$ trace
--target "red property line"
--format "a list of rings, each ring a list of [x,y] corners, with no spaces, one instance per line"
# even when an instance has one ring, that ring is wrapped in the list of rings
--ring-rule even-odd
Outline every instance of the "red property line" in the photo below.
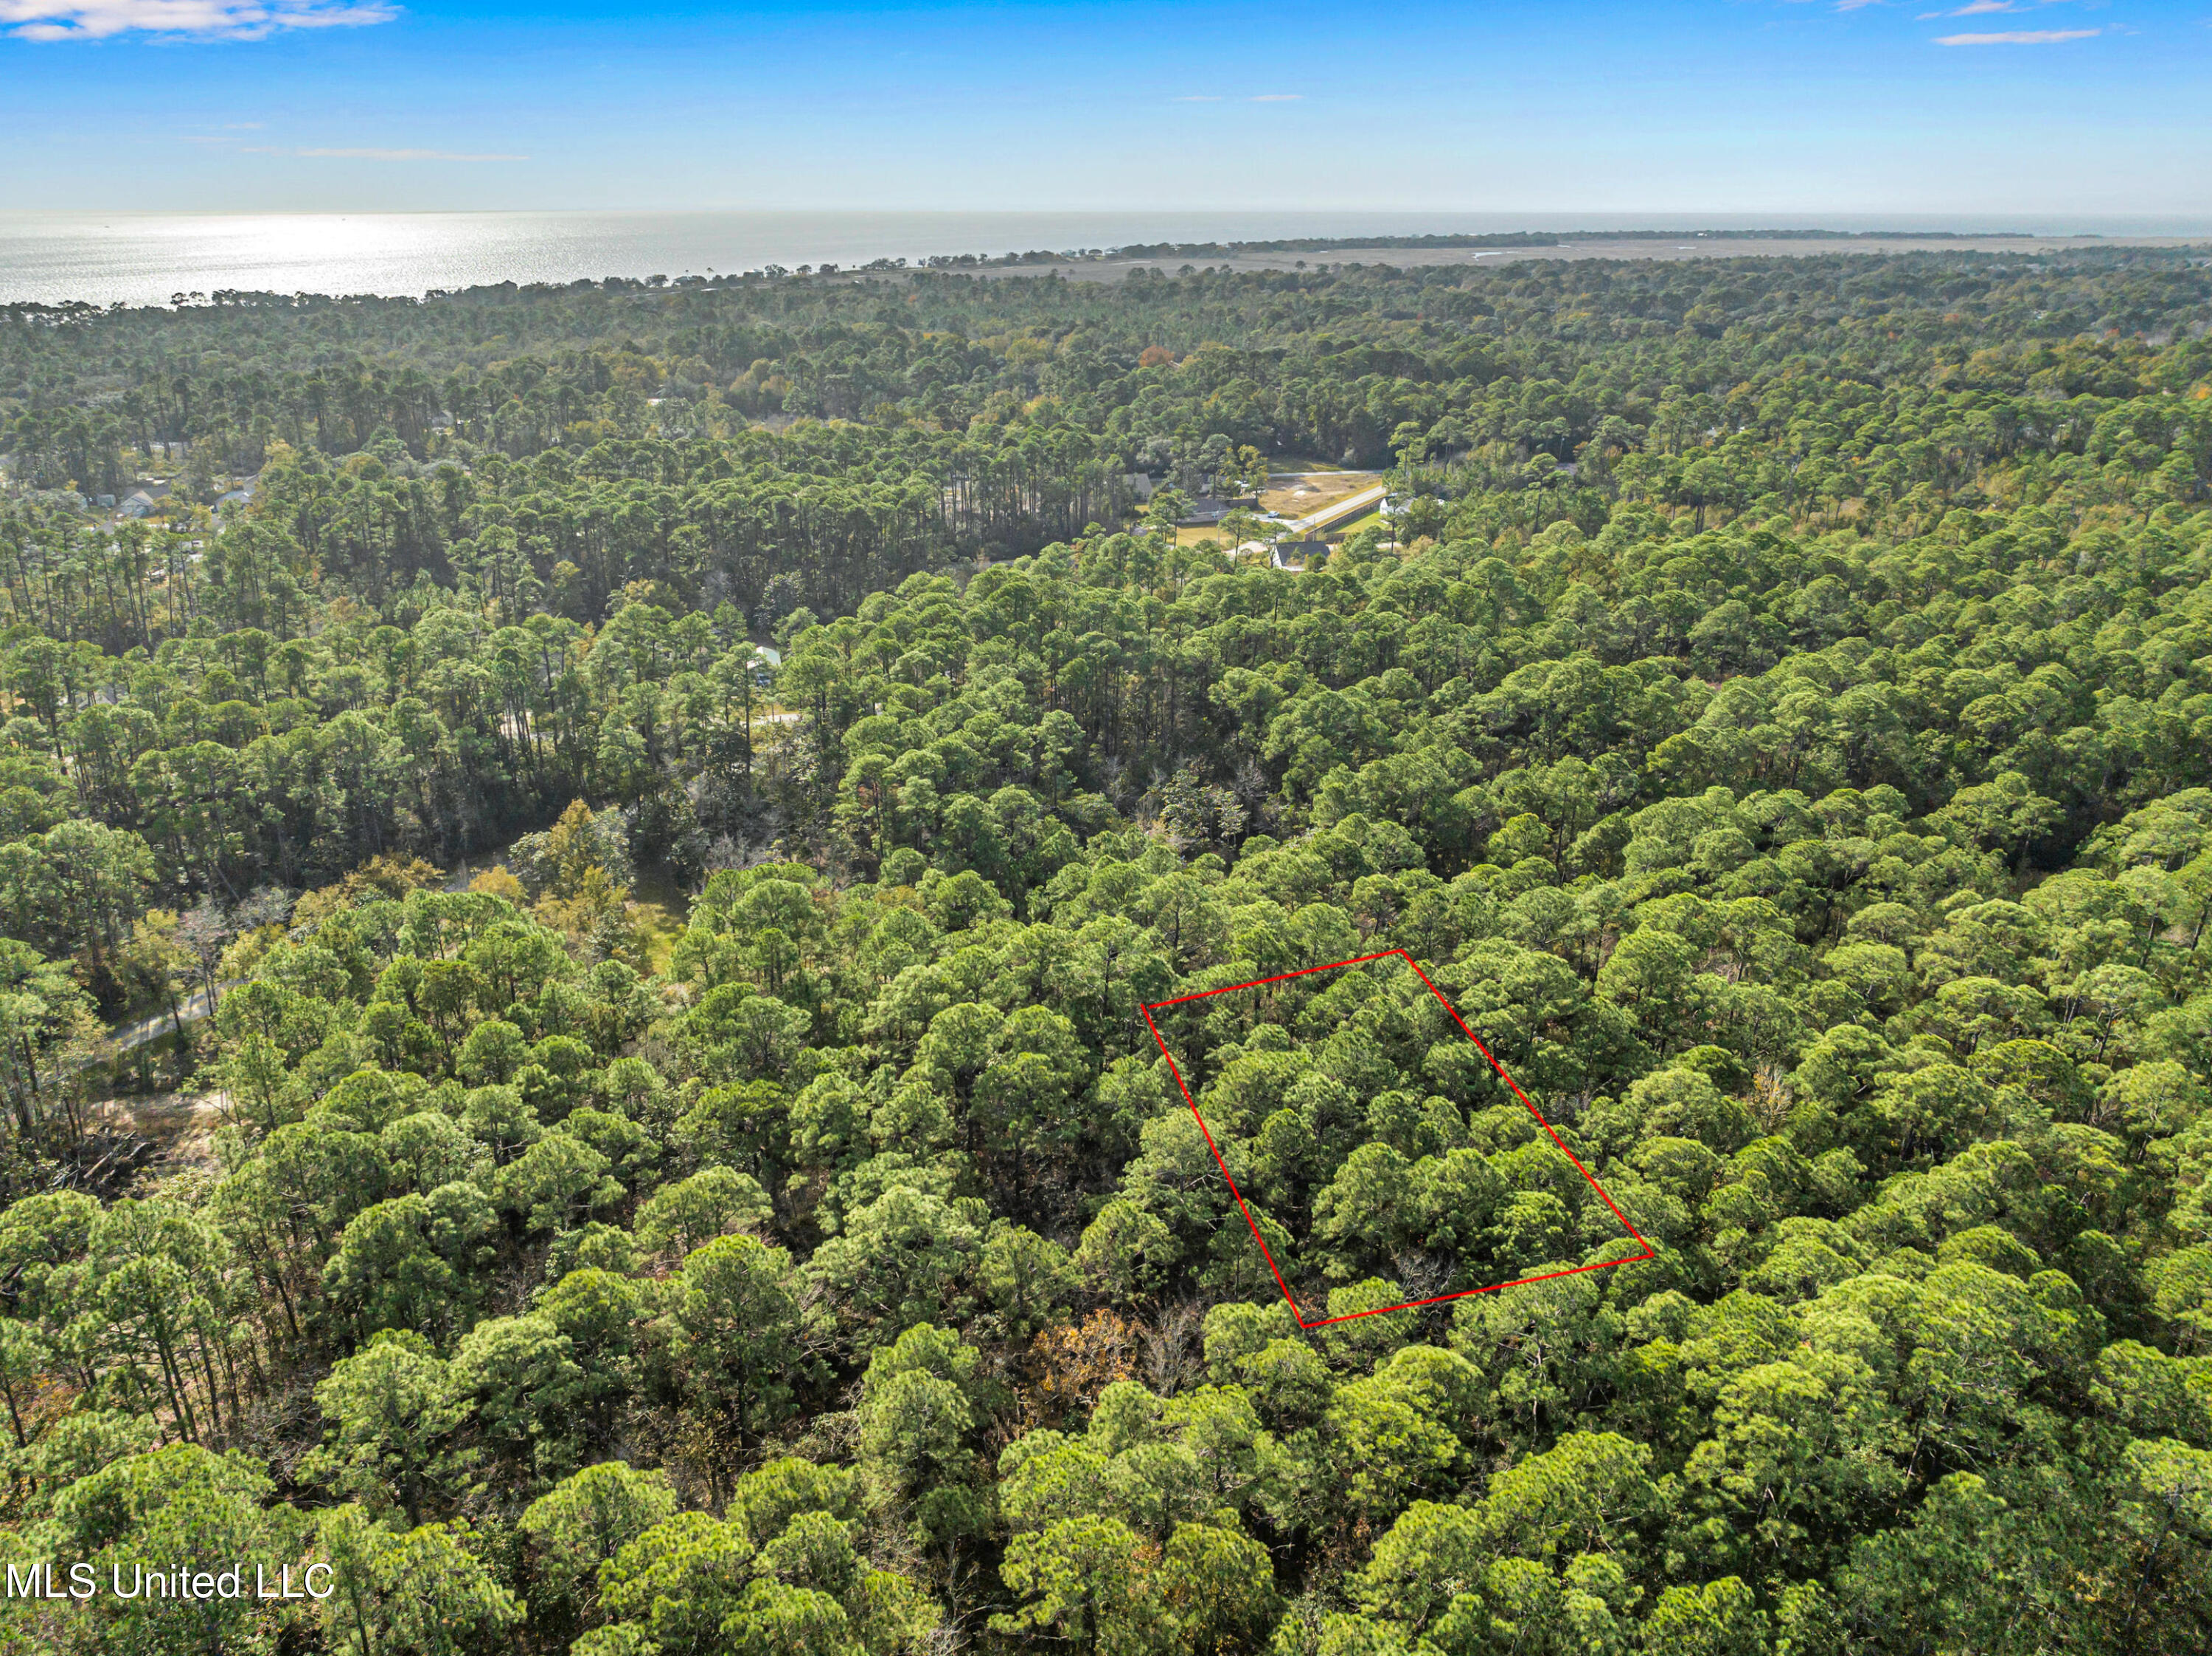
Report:
[[[1472,1030],[1407,949],[1400,948],[1140,1005],[1139,1010],[1189,1108],[1257,1245],[1302,1331],[1346,1321],[1431,1305],[1656,1258],[1656,1251],[1566,1144],[1507,1071]],[[1183,1076],[1151,1014],[1156,1010],[1393,957],[1402,957],[1477,1050],[1621,1223],[1630,1237],[1644,1247],[1644,1253],[1432,1297],[1306,1321],[1204,1120]]]

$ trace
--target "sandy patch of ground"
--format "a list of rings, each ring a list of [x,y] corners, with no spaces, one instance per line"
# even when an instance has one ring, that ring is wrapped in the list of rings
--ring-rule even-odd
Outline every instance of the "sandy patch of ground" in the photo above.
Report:
[[[113,1135],[119,1144],[136,1138],[151,1146],[149,1153],[141,1151],[136,1154],[139,1180],[155,1180],[185,1171],[220,1171],[213,1147],[214,1133],[224,1124],[228,1099],[222,1092],[179,1092],[112,1099],[91,1105],[87,1113],[93,1131]]]
[[[1329,505],[1374,485],[1381,475],[1370,472],[1334,472],[1322,476],[1273,479],[1259,497],[1262,508],[1291,519],[1304,518]]]

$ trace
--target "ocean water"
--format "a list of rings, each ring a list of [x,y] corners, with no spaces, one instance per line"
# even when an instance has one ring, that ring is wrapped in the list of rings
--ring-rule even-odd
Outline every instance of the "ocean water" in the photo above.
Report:
[[[2206,221],[2109,220],[1849,215],[1626,214],[1129,212],[1126,213],[762,212],[675,213],[199,214],[0,213],[0,302],[167,304],[174,294],[234,290],[288,293],[410,294],[489,283],[738,272],[769,264],[862,264],[878,258],[1116,247],[1134,243],[1542,230],[1782,228],[1999,230],[2144,235],[2202,235],[2212,227]]]

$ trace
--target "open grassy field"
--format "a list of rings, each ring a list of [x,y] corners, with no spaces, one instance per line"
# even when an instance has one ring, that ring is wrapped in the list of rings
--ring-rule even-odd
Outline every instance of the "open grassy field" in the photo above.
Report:
[[[1323,476],[1274,479],[1259,497],[1263,508],[1292,518],[1303,517],[1372,485],[1380,478],[1380,473],[1364,471],[1337,471]]]
[[[1310,455],[1284,454],[1269,457],[1269,464],[1273,475],[1279,476],[1306,472],[1334,472],[1346,470],[1346,467],[1340,464]]]

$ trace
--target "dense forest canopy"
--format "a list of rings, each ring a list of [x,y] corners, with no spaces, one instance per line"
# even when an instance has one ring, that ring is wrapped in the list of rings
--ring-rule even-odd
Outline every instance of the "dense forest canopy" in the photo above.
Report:
[[[331,1597],[0,1601],[0,1636],[19,1649],[690,1656],[1072,1648],[1085,1655],[2198,1652],[2212,1641],[2212,270],[2200,253],[2123,250],[1165,273],[1112,284],[943,270],[346,299],[227,294],[157,311],[16,306],[0,314],[0,1381],[7,1562],[331,1569]],[[1398,510],[1297,572],[1166,530],[1133,476],[1193,492],[1331,465],[1389,469]],[[1655,1256],[1498,1294],[1301,1330],[1214,1166],[1210,1133],[1310,1319],[1634,1254],[1618,1222],[1404,964],[1394,959],[1158,1012],[1204,1121],[1186,1108],[1138,1006],[1402,946],[1626,1211]]]

